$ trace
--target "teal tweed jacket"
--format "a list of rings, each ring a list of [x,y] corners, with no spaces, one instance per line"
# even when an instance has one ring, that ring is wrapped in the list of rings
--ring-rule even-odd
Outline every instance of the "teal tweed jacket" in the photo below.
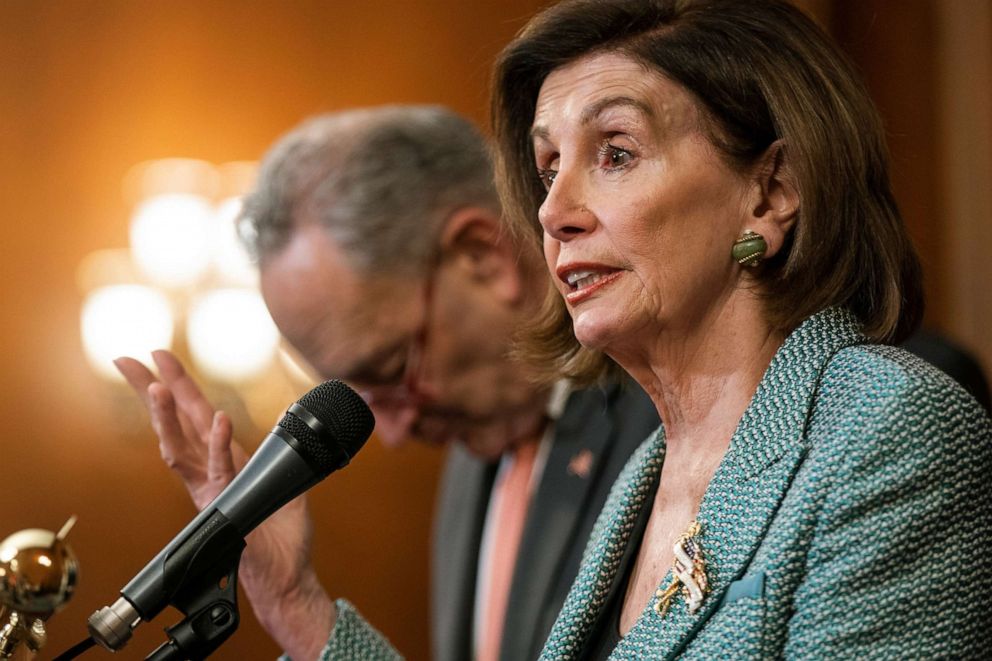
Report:
[[[710,588],[700,608],[691,615],[680,595],[662,618],[650,603],[612,654],[614,659],[764,659],[768,658],[947,659],[992,658],[992,423],[974,400],[942,373],[898,348],[868,344],[851,314],[834,308],[811,317],[788,337],[768,368],[704,496],[698,514]],[[540,658],[550,660],[582,658],[585,644],[612,582],[635,521],[664,462],[665,434],[662,428],[635,453],[617,481],[589,541],[581,569]],[[322,658],[394,658],[397,653],[342,600],[341,615]]]

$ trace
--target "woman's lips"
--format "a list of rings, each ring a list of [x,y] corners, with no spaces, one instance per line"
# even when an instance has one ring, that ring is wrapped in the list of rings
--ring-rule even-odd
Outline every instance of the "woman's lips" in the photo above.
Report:
[[[571,305],[577,304],[617,279],[624,271],[600,266],[579,266],[573,265],[563,269],[559,269],[559,277],[567,286],[569,290],[565,294],[565,300]]]

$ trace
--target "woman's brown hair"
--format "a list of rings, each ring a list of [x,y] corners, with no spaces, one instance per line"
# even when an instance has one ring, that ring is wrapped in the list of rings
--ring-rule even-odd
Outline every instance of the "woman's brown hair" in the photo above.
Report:
[[[619,53],[658,71],[690,91],[702,109],[710,139],[727,161],[741,169],[754,164],[777,139],[782,141],[801,203],[795,228],[783,249],[759,268],[758,276],[768,315],[777,328],[789,332],[813,313],[834,306],[845,306],[860,319],[868,336],[882,342],[900,342],[919,324],[923,308],[920,266],[890,190],[888,156],[880,117],[853,66],[825,34],[797,8],[777,0],[568,0],[540,12],[501,53],[494,72],[492,114],[496,146],[497,180],[511,227],[538,243],[542,236],[537,214],[546,192],[536,174],[530,130],[540,89],[549,72],[586,55],[605,52]],[[563,302],[550,288],[542,317],[526,338],[521,352],[582,383],[597,379],[608,364],[604,357],[579,346]]]

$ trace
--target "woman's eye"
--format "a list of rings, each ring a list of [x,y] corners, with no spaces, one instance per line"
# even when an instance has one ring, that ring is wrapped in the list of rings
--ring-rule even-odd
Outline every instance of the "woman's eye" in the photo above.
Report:
[[[549,190],[553,184],[558,172],[552,169],[538,169],[538,176],[543,185],[545,190]]]
[[[622,148],[612,145],[608,143],[604,143],[600,150],[600,156],[604,161],[603,166],[610,168],[620,168],[630,163],[632,159],[632,154],[628,151]]]

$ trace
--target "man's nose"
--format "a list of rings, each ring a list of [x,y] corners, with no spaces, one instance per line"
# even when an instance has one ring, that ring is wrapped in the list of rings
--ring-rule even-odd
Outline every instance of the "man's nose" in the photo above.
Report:
[[[375,433],[384,445],[392,448],[400,446],[412,436],[412,429],[418,418],[418,411],[416,407],[410,404],[395,402],[387,403],[373,403],[370,407],[376,419]]]

